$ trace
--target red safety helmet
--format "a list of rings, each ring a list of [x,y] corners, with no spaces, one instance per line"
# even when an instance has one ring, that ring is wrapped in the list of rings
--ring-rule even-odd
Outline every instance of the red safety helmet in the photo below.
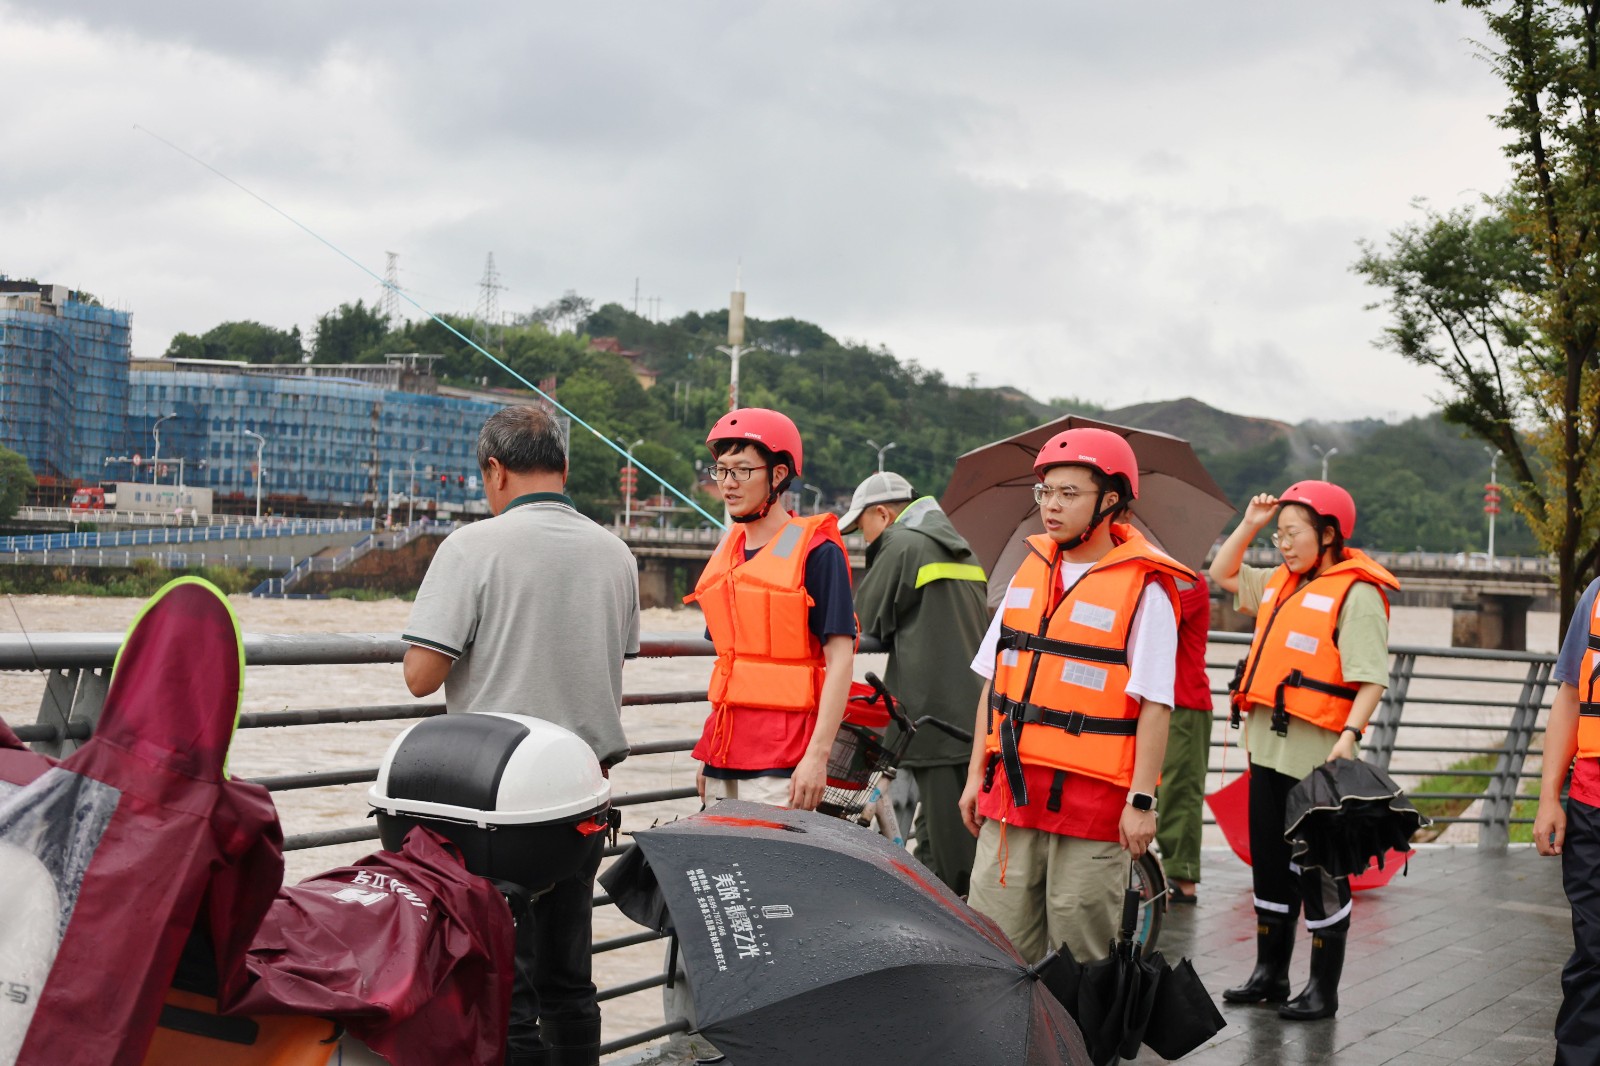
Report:
[[[1041,477],[1048,468],[1060,465],[1084,465],[1096,469],[1109,476],[1121,476],[1126,482],[1130,500],[1138,497],[1138,463],[1132,448],[1124,437],[1112,431],[1094,428],[1067,429],[1054,436],[1040,449],[1034,464],[1035,475]]]
[[[1333,483],[1319,480],[1305,480],[1294,483],[1279,496],[1279,504],[1299,504],[1305,506],[1317,515],[1331,518],[1336,521],[1343,537],[1348,540],[1353,534],[1356,523],[1356,508],[1353,498],[1346,490]]]
[[[775,454],[786,453],[792,461],[792,476],[802,475],[802,446],[801,435],[791,419],[778,411],[759,408],[746,408],[729,412],[721,417],[712,428],[706,439],[708,446],[719,440],[746,440],[760,444]]]

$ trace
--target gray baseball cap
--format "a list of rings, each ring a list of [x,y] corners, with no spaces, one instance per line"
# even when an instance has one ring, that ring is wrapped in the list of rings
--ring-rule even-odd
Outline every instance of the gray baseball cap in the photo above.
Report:
[[[854,529],[867,508],[877,504],[897,502],[909,502],[916,497],[910,482],[897,473],[889,472],[873,473],[862,482],[854,492],[849,509],[839,521],[841,532],[848,533]]]

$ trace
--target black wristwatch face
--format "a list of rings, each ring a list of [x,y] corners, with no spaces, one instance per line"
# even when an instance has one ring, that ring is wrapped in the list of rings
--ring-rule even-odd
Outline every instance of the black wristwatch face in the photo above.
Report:
[[[1129,795],[1129,803],[1136,809],[1142,811],[1151,811],[1154,807],[1154,798],[1151,794],[1138,793],[1136,792]]]

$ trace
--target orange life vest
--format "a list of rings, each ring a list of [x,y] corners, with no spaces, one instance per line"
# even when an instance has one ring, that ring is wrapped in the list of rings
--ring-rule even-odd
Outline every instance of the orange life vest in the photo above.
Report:
[[[1579,697],[1579,715],[1577,735],[1577,756],[1581,758],[1600,757],[1600,702],[1596,701],[1597,681],[1600,681],[1600,597],[1597,598],[1588,622],[1588,636],[1587,647],[1581,660],[1581,666],[1577,685]]]
[[[1383,597],[1386,615],[1389,608],[1387,589],[1399,589],[1399,582],[1392,574],[1358,549],[1346,549],[1343,559],[1304,583],[1283,564],[1270,575],[1256,614],[1255,633],[1247,658],[1241,661],[1230,687],[1235,726],[1248,704],[1272,708],[1272,729],[1286,735],[1291,715],[1333,732],[1344,728],[1358,688],[1345,683],[1337,642],[1338,617],[1350,589],[1362,581],[1374,585]]]
[[[801,518],[792,516],[772,540],[746,562],[745,553],[746,529],[737,526],[720,544],[685,603],[699,603],[717,653],[707,697],[718,712],[740,707],[816,714],[826,669],[821,643],[809,629],[809,610],[814,602],[804,587],[805,562],[811,550],[820,540],[830,540],[844,550],[835,515],[822,514]]]
[[[1132,783],[1139,703],[1125,692],[1130,675],[1127,646],[1135,613],[1146,586],[1159,583],[1178,612],[1175,578],[1194,580],[1193,573],[1157,550],[1130,525],[1112,525],[1115,546],[1066,590],[1058,605],[1051,604],[1060,583],[1061,548],[1045,534],[1027,538],[1029,548],[1006,595],[989,706],[986,750],[999,754],[1015,806],[1029,803],[1022,765],[1031,764],[1084,775],[1127,787]]]

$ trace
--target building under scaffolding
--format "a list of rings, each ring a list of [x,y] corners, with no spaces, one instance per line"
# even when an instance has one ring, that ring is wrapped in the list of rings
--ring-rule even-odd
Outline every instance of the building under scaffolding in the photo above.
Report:
[[[104,461],[124,445],[128,412],[131,314],[85,303],[65,286],[0,279],[0,443],[22,454],[41,482],[99,481],[104,475]]]
[[[176,482],[180,459],[186,484],[210,487],[222,498],[252,499],[256,490],[257,443],[246,431],[262,435],[263,496],[283,508],[298,500],[371,512],[408,497],[454,510],[483,501],[476,460],[476,439],[487,416],[508,404],[534,402],[530,394],[508,393],[483,398],[440,395],[435,378],[415,361],[403,366],[309,364],[289,367],[209,360],[133,360],[125,452],[152,455],[156,421],[167,415],[159,429],[164,473],[145,471],[138,478]]]

